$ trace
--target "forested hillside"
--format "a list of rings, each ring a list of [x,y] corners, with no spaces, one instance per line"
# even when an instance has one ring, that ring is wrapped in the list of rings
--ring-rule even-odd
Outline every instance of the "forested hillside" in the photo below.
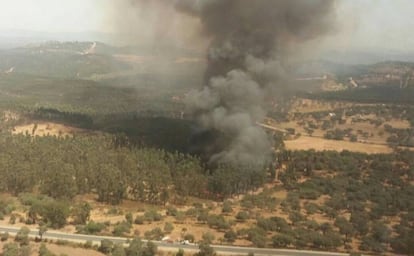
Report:
[[[383,252],[391,249],[401,253],[409,253],[414,221],[414,205],[411,199],[414,194],[414,187],[411,182],[414,177],[414,152],[403,151],[388,155],[370,155],[347,152],[316,152],[310,151],[294,152],[281,150],[273,159],[275,168],[258,172],[247,169],[235,169],[224,166],[208,172],[197,158],[177,153],[170,153],[156,149],[121,146],[117,144],[117,137],[106,135],[65,137],[33,137],[29,135],[13,135],[1,133],[1,144],[0,168],[2,177],[0,189],[17,196],[23,193],[38,193],[53,198],[58,203],[72,200],[76,195],[96,194],[96,200],[110,204],[117,204],[126,199],[158,205],[184,204],[191,197],[218,199],[226,199],[238,194],[256,190],[266,182],[277,180],[281,186],[273,186],[258,195],[245,196],[242,200],[231,203],[231,209],[239,203],[242,210],[236,216],[230,215],[220,220],[212,213],[201,211],[193,217],[213,229],[228,235],[233,231],[236,239],[246,239],[256,246],[263,247],[271,246],[278,247],[312,248],[328,250],[338,248],[355,249],[353,243],[358,242],[358,249],[365,251]],[[56,220],[48,216],[46,212],[30,213],[37,210],[33,207],[28,216],[27,223],[35,223],[41,219],[53,226],[61,227],[66,224],[65,218]],[[288,191],[287,197],[281,201],[272,195],[281,189]],[[251,225],[248,229],[238,227],[237,221],[245,222],[250,219]],[[272,212],[278,216],[288,217],[270,217]]]

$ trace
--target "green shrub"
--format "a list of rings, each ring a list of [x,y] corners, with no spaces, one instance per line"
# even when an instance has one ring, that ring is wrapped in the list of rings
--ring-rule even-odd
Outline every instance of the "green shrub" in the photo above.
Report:
[[[145,239],[150,240],[161,240],[164,235],[164,234],[161,229],[162,228],[157,227],[149,231],[146,231],[144,234]]]
[[[187,234],[185,234],[183,238],[185,239],[183,240],[186,240],[192,243],[194,243],[195,239],[194,235],[189,233]]]
[[[129,223],[132,224],[133,222],[133,217],[132,213],[128,212],[125,216],[125,220]]]
[[[275,248],[285,248],[294,243],[294,238],[288,235],[280,234],[278,235],[273,236],[272,241],[274,249]]]
[[[225,231],[224,238],[227,242],[232,243],[237,239],[237,234],[234,230],[230,230],[226,232]]]
[[[245,211],[241,211],[237,213],[236,217],[237,221],[244,222],[249,219],[249,213]]]
[[[144,224],[145,220],[145,217],[143,216],[137,216],[134,221],[134,223],[140,225]]]
[[[21,244],[19,245],[28,245],[29,243],[29,237],[30,229],[26,227],[22,227],[18,232],[15,237],[15,241],[19,243]]]
[[[164,226],[164,231],[167,233],[171,233],[174,229],[174,225],[172,223],[168,222],[166,222]]]
[[[9,219],[9,224],[14,225],[16,222],[16,218],[17,218],[15,214],[12,214]]]
[[[126,233],[129,233],[131,228],[131,224],[128,222],[126,220],[115,225],[114,230],[113,228],[112,234],[115,236],[122,236]]]
[[[78,233],[85,234],[97,234],[101,232],[106,228],[106,225],[104,223],[100,223],[92,221],[91,221],[86,224],[88,225],[78,226],[76,228]]]
[[[89,249],[93,248],[93,244],[92,241],[89,240],[85,242],[83,246],[85,249]]]
[[[222,209],[222,213],[231,213],[233,211],[232,204],[230,201],[226,200],[227,201],[224,201]]]
[[[68,245],[71,243],[69,241],[65,240],[58,239],[56,242],[57,245],[66,246],[64,245]]]
[[[9,233],[8,232],[4,232],[6,233],[2,233],[0,236],[0,239],[2,242],[7,241],[9,237]]]
[[[155,221],[161,221],[162,219],[162,215],[155,210],[151,209],[152,210],[149,210],[144,213],[144,217],[146,221],[150,222]]]
[[[121,210],[116,207],[113,207],[107,211],[107,215],[117,215],[122,214],[122,210]]]
[[[107,239],[103,239],[105,240],[102,240],[100,246],[98,250],[103,253],[106,254],[110,254],[112,252],[114,245],[115,244],[111,241]]]
[[[169,216],[177,216],[178,211],[175,207],[169,206],[167,209],[166,214]]]

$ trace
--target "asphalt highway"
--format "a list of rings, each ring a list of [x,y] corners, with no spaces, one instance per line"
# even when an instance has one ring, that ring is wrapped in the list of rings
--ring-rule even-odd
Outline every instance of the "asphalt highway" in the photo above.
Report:
[[[298,256],[345,256],[350,255],[343,253],[297,250],[277,249],[270,249],[247,247],[211,245],[218,254],[239,255],[246,255],[249,253],[254,253],[254,255],[261,255]],[[117,237],[86,235],[66,233],[55,231],[48,231],[43,234],[43,239],[62,240],[71,242],[84,243],[88,241],[98,245],[102,240],[107,239],[112,241],[115,243],[127,243],[128,238]],[[157,241],[152,241],[157,245],[160,250],[177,251],[181,248],[186,251],[198,251],[198,246],[193,244],[185,245],[177,243],[168,243]],[[0,232],[3,233],[7,232],[13,236],[20,230],[20,227],[6,226],[0,226]],[[33,237],[39,236],[38,229],[32,229],[28,236]]]

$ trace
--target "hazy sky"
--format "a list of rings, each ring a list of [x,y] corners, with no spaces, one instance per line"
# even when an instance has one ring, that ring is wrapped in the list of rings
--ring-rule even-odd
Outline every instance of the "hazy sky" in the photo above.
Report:
[[[330,37],[329,43],[335,43],[345,48],[362,47],[373,47],[392,48],[406,50],[414,50],[414,21],[412,17],[414,8],[414,0],[338,0],[338,14],[341,26],[335,36]],[[75,32],[94,31],[111,32],[111,27],[107,19],[110,3],[118,0],[0,0],[0,31],[17,29],[50,32]]]
[[[78,32],[94,30],[100,30],[101,23],[104,16],[105,15],[100,7],[108,0],[0,0],[0,30],[18,29],[27,30],[33,30],[45,32]]]
[[[410,0],[341,0],[338,13],[340,22],[344,25],[334,38],[345,47],[348,46],[392,48],[414,51],[414,35],[413,31],[414,23],[413,15],[414,5],[414,1]]]

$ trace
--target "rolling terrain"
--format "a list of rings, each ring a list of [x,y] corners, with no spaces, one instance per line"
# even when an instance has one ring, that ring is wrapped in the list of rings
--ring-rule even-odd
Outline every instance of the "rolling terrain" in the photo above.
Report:
[[[197,122],[186,109],[185,99],[190,91],[202,84],[205,64],[197,54],[178,56],[142,56],[139,52],[92,42],[50,43],[0,51],[0,170],[3,178],[0,182],[1,200],[0,208],[1,224],[15,227],[28,226],[33,229],[45,224],[50,230],[91,235],[125,237],[158,241],[169,236],[176,244],[183,240],[208,242],[217,245],[286,249],[298,249],[347,253],[366,253],[390,255],[411,253],[410,241],[414,231],[413,179],[414,113],[411,73],[413,63],[387,62],[371,65],[346,66],[342,65],[315,65],[292,78],[292,88],[279,99],[267,99],[263,103],[270,111],[262,124],[276,128],[266,131],[273,144],[274,154],[263,170],[225,166],[213,166],[195,149],[193,133],[198,132]],[[54,208],[61,218],[55,219],[48,214]],[[326,91],[326,81],[338,89]],[[350,76],[357,83],[357,87],[350,85]]]

